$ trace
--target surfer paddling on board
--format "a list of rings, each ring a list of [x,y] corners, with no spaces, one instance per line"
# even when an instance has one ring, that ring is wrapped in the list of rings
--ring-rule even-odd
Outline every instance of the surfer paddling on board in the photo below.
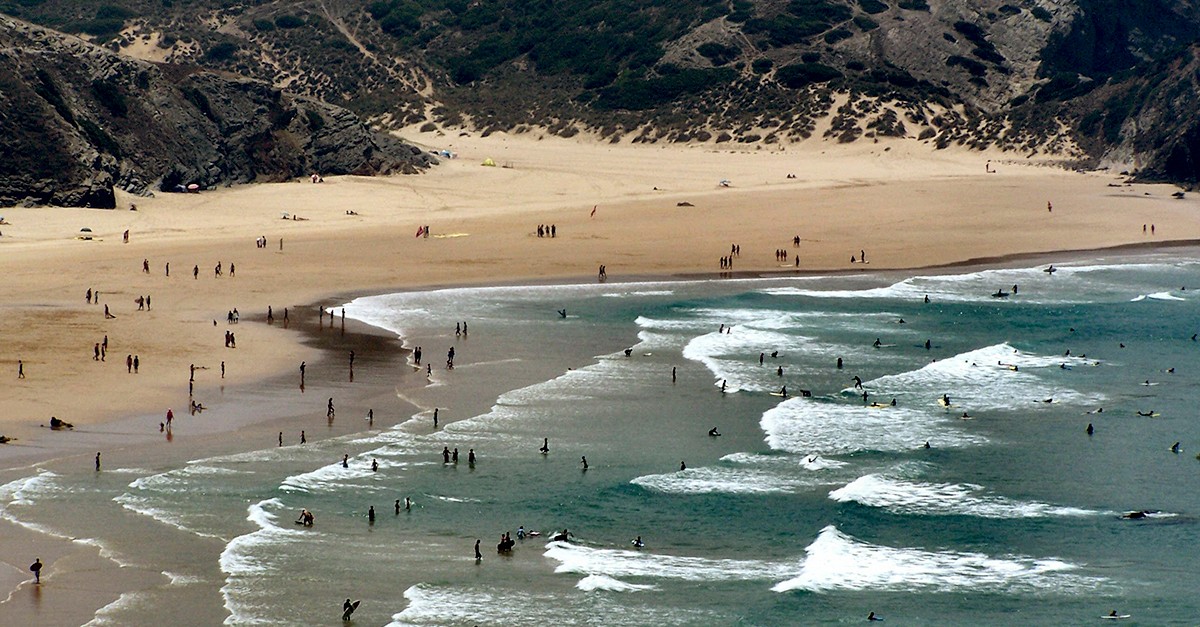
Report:
[[[720,436],[721,434],[718,430],[716,426],[713,427],[713,428],[709,430],[708,435],[714,437]]]

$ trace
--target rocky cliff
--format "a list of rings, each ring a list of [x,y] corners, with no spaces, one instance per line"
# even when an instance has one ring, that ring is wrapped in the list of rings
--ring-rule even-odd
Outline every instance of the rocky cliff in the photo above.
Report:
[[[31,203],[73,206],[114,207],[114,186],[134,192],[173,191],[193,183],[203,188],[235,183],[284,180],[314,172],[325,174],[364,174],[414,173],[434,163],[429,155],[390,136],[371,131],[350,111],[307,97],[293,95],[264,82],[182,65],[157,64],[131,59],[73,37],[0,15],[0,155],[0,205]]]

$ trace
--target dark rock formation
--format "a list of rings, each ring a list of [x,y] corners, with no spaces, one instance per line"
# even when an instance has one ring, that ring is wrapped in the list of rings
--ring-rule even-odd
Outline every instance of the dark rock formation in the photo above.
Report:
[[[390,136],[369,130],[352,112],[309,98],[292,95],[264,82],[183,66],[153,64],[130,59],[72,37],[0,15],[0,155],[0,206],[26,202],[69,206],[114,207],[114,186],[136,193],[171,191],[194,183],[204,188],[235,183],[281,181],[310,173],[367,175],[417,172],[435,162],[429,155]]]

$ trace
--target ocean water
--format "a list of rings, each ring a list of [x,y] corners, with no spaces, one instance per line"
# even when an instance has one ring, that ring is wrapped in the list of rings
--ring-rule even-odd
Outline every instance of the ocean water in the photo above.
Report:
[[[1200,619],[1200,575],[1193,560],[1200,535],[1200,422],[1195,409],[1200,377],[1199,259],[1153,256],[1075,261],[1047,274],[1041,266],[932,274],[452,289],[359,298],[346,305],[346,315],[399,334],[433,366],[428,384],[395,388],[417,410],[393,427],[315,439],[305,446],[232,449],[167,468],[126,467],[75,474],[52,462],[0,487],[0,516],[37,530],[99,545],[114,561],[165,573],[162,586],[127,595],[98,613],[93,624],[146,624],[190,610],[228,624],[337,624],[345,597],[363,600],[355,624],[424,625],[780,625],[861,622],[870,611],[900,624],[1081,624],[1116,610],[1138,624],[1196,624]],[[498,537],[521,526],[542,535],[519,540],[511,555],[496,554]],[[301,507],[315,512],[314,528],[293,524]],[[423,377],[409,357],[396,379]],[[442,464],[442,447],[460,450],[460,463]],[[392,503],[407,496],[414,507],[395,515]],[[570,543],[547,540],[563,528],[572,532]],[[444,367],[449,347],[456,349],[454,370]],[[474,539],[482,539],[482,561],[473,559]]]

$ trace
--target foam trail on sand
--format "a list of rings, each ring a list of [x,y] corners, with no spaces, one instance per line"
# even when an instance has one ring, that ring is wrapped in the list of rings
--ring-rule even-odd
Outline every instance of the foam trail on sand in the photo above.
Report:
[[[1039,559],[1023,556],[992,557],[983,554],[953,551],[937,552],[914,548],[894,548],[870,544],[844,534],[831,525],[823,528],[817,539],[806,548],[807,557],[799,574],[775,585],[772,590],[782,592],[799,590],[819,593],[843,590],[869,590],[875,592],[904,592],[927,591],[950,592],[984,592],[1037,595],[1042,594],[1095,594],[1107,583],[1105,579],[1074,574],[1077,566],[1055,559]]]

